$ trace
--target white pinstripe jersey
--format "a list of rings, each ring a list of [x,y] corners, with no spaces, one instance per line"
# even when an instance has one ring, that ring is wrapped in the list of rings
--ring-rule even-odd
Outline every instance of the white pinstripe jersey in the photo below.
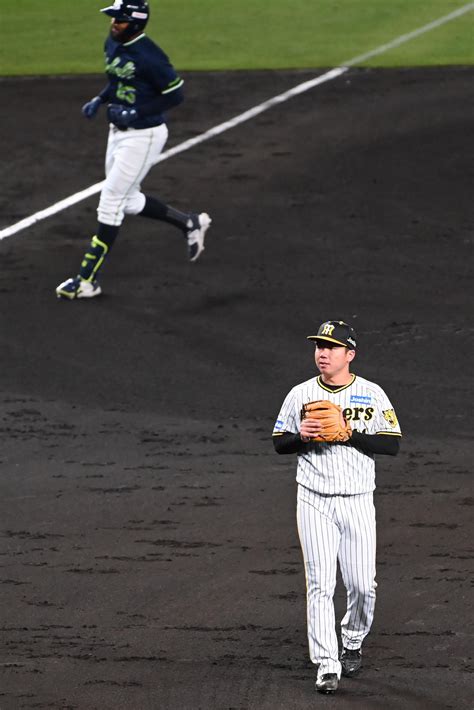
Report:
[[[274,427],[273,436],[287,432],[296,433],[300,430],[302,404],[318,400],[328,400],[340,406],[352,429],[368,434],[381,434],[401,436],[401,430],[394,410],[387,396],[380,386],[361,377],[353,375],[352,382],[334,391],[326,387],[319,376],[297,385],[289,392],[284,401]],[[375,468],[374,455],[362,453],[357,447],[338,444],[316,443],[307,447],[309,451],[298,454],[297,473],[297,482],[303,486],[318,493],[328,495],[348,495],[369,492],[375,490]]]

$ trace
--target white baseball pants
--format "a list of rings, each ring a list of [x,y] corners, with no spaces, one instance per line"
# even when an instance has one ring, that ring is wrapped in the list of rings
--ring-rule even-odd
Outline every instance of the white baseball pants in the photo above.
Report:
[[[105,164],[106,179],[101,194],[97,211],[99,222],[109,225],[118,226],[122,224],[125,214],[138,214],[143,210],[146,198],[141,191],[141,183],[148,173],[152,166],[156,164],[168,138],[168,130],[165,123],[155,127],[143,129],[129,129],[125,131],[121,131],[111,125],[109,131]]]
[[[335,613],[333,600],[336,583],[337,562],[339,561],[343,581],[347,591],[347,610],[341,622],[341,634],[343,647],[357,650],[370,630],[374,614],[376,592],[375,571],[376,549],[376,534],[375,511],[372,492],[358,495],[342,496],[322,496],[298,485],[297,518],[298,530],[304,559],[307,589],[307,616],[309,649],[311,661],[319,666],[318,677],[326,673],[336,673],[340,678],[341,672],[335,623]]]

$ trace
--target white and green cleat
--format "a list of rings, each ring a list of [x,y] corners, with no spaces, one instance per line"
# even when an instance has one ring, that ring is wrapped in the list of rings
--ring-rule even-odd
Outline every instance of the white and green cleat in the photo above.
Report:
[[[56,288],[56,294],[58,298],[65,298],[71,300],[77,298],[91,298],[100,295],[102,292],[99,283],[95,280],[90,282],[83,279],[79,276],[67,279]]]

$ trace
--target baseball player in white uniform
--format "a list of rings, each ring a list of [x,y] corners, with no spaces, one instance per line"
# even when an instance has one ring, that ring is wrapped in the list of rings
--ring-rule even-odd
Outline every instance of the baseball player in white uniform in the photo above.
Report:
[[[378,385],[350,372],[350,365],[356,356],[357,339],[353,328],[343,321],[326,321],[307,339],[315,341],[315,362],[320,374],[294,387],[285,398],[274,427],[273,436],[274,447],[279,454],[297,453],[297,524],[304,560],[307,589],[307,619],[310,659],[317,667],[316,691],[330,694],[337,690],[341,674],[350,678],[358,672],[362,663],[361,647],[373,621],[376,592],[375,572],[376,548],[376,531],[373,492],[375,488],[375,454],[397,455],[399,448],[401,430],[394,410],[386,394]],[[312,419],[301,419],[301,411],[304,405],[319,400],[329,401],[341,406],[344,424],[349,424],[349,439],[344,442],[311,442],[321,428],[321,423]],[[339,656],[333,600],[338,562],[347,594],[347,610],[341,622],[342,651]]]

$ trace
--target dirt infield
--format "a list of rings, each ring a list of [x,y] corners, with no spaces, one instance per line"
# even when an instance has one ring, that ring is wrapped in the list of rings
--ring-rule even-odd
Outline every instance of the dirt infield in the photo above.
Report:
[[[169,226],[129,217],[100,279],[105,295],[91,302],[57,302],[53,288],[74,273],[95,224],[96,196],[0,244],[1,559],[0,588],[2,592],[0,708],[102,710],[302,710],[317,707],[345,710],[466,710],[472,708],[472,605],[469,596],[472,573],[472,435],[466,394],[472,386],[473,68],[392,71],[355,70],[153,169],[144,188],[181,208],[208,209],[214,221],[202,259],[188,265],[183,242]],[[312,347],[304,338],[322,319],[343,318],[354,324],[362,343],[354,371],[381,384],[395,404],[405,436],[397,459],[379,457],[376,498],[378,521],[378,599],[374,627],[364,646],[364,670],[357,679],[343,681],[336,697],[317,696],[306,644],[305,585],[295,521],[295,459],[274,454],[270,434],[279,406],[290,387],[312,375]],[[2,80],[5,129],[0,134],[1,156],[0,229],[102,179],[105,122],[85,122],[78,108],[103,86],[101,77],[68,79]],[[308,71],[186,75],[187,102],[171,116],[169,148],[314,75]],[[338,590],[339,619],[344,599]]]

